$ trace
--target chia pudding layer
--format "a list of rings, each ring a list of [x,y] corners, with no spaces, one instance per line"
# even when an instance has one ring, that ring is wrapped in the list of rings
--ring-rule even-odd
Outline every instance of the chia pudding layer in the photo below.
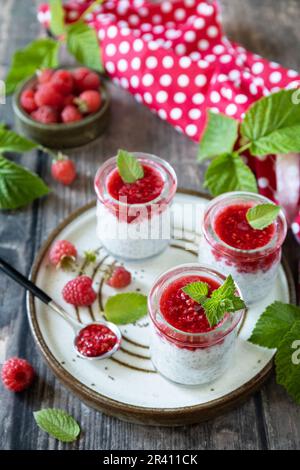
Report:
[[[187,385],[197,385],[209,383],[219,378],[230,365],[236,342],[238,327],[245,310],[225,315],[217,326],[210,326],[203,308],[183,291],[183,287],[192,282],[206,282],[209,288],[209,294],[224,282],[226,278],[208,266],[195,264],[186,264],[170,270],[165,273],[156,281],[149,295],[149,311],[151,320],[151,344],[150,349],[152,362],[157,370],[165,377],[177,383]],[[238,287],[236,293],[240,294]]]
[[[118,171],[115,157],[111,158],[100,167],[95,178],[95,188],[97,196],[97,234],[103,245],[111,254],[119,258],[130,260],[138,260],[148,258],[160,253],[169,245],[171,237],[171,220],[170,207],[177,188],[177,182],[176,175],[172,167],[166,162],[158,157],[143,153],[132,153],[143,166],[144,177],[132,183],[124,183]]]
[[[212,200],[208,205],[205,211],[203,225],[203,235],[199,247],[199,262],[209,264],[225,275],[231,274],[241,290],[244,299],[247,304],[251,304],[263,298],[272,288],[277,275],[281,257],[281,247],[286,235],[287,230],[285,216],[281,210],[275,221],[262,230],[252,228],[248,222],[246,216],[248,209],[260,204],[273,203],[268,199],[258,194],[243,192],[231,192],[220,196]]]

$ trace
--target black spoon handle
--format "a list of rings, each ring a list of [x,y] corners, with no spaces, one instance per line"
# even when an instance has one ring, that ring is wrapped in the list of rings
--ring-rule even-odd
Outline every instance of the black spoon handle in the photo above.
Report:
[[[1,270],[10,277],[23,287],[28,290],[36,297],[46,304],[49,304],[52,300],[46,293],[39,288],[32,282],[29,280],[22,274],[16,270],[8,263],[1,258],[0,259],[0,270]]]

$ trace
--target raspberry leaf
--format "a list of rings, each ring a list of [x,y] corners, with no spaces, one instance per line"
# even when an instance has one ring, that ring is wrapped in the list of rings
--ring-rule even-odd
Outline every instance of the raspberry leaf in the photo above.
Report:
[[[255,177],[249,167],[245,164],[240,156],[236,153],[227,153],[219,156],[214,159],[209,166],[206,172],[204,185],[209,189],[213,196],[219,195],[225,192],[234,191],[247,191],[257,193],[258,191]]]
[[[125,183],[132,183],[144,177],[144,171],[142,166],[136,157],[128,152],[124,150],[119,150],[117,157],[117,165],[120,175],[122,179]]]
[[[58,54],[60,46],[59,42],[49,38],[45,38],[43,39],[38,39],[32,42],[23,49],[16,51],[13,57],[11,67],[6,78],[6,93],[10,94],[14,92],[18,84],[35,73],[37,69],[50,68],[58,67]]]
[[[186,293],[190,298],[199,303],[200,303],[205,300],[206,297],[208,293],[209,287],[208,289],[208,284],[204,282],[192,282],[182,288],[182,291]]]
[[[38,144],[24,137],[19,135],[13,131],[5,129],[5,127],[0,127],[0,153],[5,152],[26,152],[38,147]]]
[[[280,343],[296,321],[300,321],[300,308],[291,304],[286,304],[279,301],[276,301],[268,306],[257,321],[249,341],[254,344],[273,349],[279,347]]]
[[[250,141],[250,152],[256,156],[263,156],[269,154],[286,154],[292,152],[300,152],[300,107],[293,97],[295,90],[281,90],[257,101],[249,108],[241,125],[241,134]]]
[[[238,122],[235,120],[222,114],[217,114],[210,111],[208,113],[208,121],[202,138],[200,142],[198,154],[198,160],[202,161],[209,158],[215,157],[221,154],[232,152],[233,148],[238,136]]]
[[[63,442],[73,442],[78,436],[80,432],[80,428],[78,424],[75,419],[63,410],[59,409],[44,409],[39,411],[34,412],[34,418],[36,422],[41,429],[60,441]]]
[[[261,230],[267,227],[274,222],[278,215],[280,211],[280,206],[274,204],[270,204],[260,204],[251,208],[247,210],[246,217],[248,222],[252,228],[256,229]]]
[[[133,292],[125,293],[118,294],[113,296],[108,299],[104,308],[105,314],[107,320],[117,324],[125,324],[132,323],[138,320],[143,317],[147,314],[147,296],[142,294]]]
[[[36,174],[9,160],[0,155],[0,209],[16,209],[30,203],[37,198],[45,195],[49,192],[49,188],[45,184]]]
[[[63,7],[62,2],[61,0],[50,0],[50,15],[51,13],[50,27],[52,34],[56,36],[59,36],[64,33],[65,29],[65,23],[64,18],[65,16]]]
[[[90,28],[87,24],[82,21],[77,21],[69,26],[67,30],[67,47],[69,51],[76,59],[80,63],[85,65],[98,71],[103,71],[103,67],[101,61],[101,53],[97,35],[94,29]]]
[[[300,321],[298,320],[293,325],[289,331],[287,332],[279,345],[275,360],[277,381],[281,385],[285,387],[288,392],[294,399],[296,403],[300,404]]]

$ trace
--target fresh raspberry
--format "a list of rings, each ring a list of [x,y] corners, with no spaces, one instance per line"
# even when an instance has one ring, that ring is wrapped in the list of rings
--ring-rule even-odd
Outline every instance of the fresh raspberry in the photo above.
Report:
[[[85,68],[79,68],[73,72],[74,81],[75,83],[75,87],[78,92],[81,92],[89,90],[99,90],[101,83],[99,75],[95,72],[89,70]]]
[[[35,94],[34,90],[32,89],[27,89],[22,92],[20,98],[20,103],[23,108],[26,112],[31,113],[37,109],[37,105],[34,98]]]
[[[64,123],[69,123],[82,120],[82,115],[76,106],[72,105],[67,105],[63,110],[61,114],[61,118]]]
[[[101,95],[98,91],[92,90],[88,90],[80,94],[78,98],[75,98],[75,102],[78,106],[81,112],[87,114],[94,113],[99,110],[99,109],[101,105]]]
[[[115,288],[123,288],[128,286],[131,282],[131,273],[121,266],[117,266],[119,267],[115,267],[112,273],[107,281],[107,284]]]
[[[75,96],[72,94],[67,95],[64,99],[64,103],[63,101],[64,108],[65,107],[69,105],[73,105]]]
[[[51,69],[45,69],[37,72],[38,82],[40,84],[44,84],[50,82],[51,79],[54,71]]]
[[[84,79],[90,72],[91,71],[87,68],[85,67],[81,67],[76,69],[72,72],[74,83],[74,88],[78,91],[76,92],[81,92],[85,90],[83,89],[82,88],[82,83]]]
[[[56,109],[53,108],[49,106],[41,106],[35,111],[31,113],[31,117],[35,120],[44,124],[58,123],[58,115]]]
[[[30,386],[35,376],[35,372],[32,366],[24,359],[13,357],[6,361],[3,365],[1,375],[4,386],[9,390],[14,392],[18,392],[22,391]]]
[[[75,165],[73,161],[65,157],[59,157],[58,159],[53,161],[51,168],[51,173],[53,178],[57,181],[65,185],[69,185],[75,180],[76,176],[76,169]]]
[[[63,289],[62,293],[63,297],[66,302],[76,306],[89,306],[97,299],[97,295],[92,286],[92,282],[93,282],[91,278],[85,275],[81,275],[68,282]]]
[[[54,88],[52,83],[46,83],[44,84],[39,86],[38,89],[35,94],[35,99],[36,103],[39,107],[45,105],[54,107],[60,109],[62,108],[64,100],[64,96],[60,93],[57,92]]]
[[[75,260],[77,255],[77,251],[75,247],[72,243],[67,240],[57,240],[50,249],[49,254],[49,259],[50,263],[56,267],[60,267],[69,263]]]
[[[57,92],[63,95],[69,95],[73,90],[73,77],[70,71],[66,70],[58,70],[56,71],[55,71],[51,78],[51,82],[50,82],[55,90]]]

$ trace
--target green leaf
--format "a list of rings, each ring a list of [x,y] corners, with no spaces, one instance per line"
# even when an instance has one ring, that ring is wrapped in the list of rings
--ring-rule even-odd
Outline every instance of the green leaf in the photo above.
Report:
[[[122,179],[125,183],[133,183],[139,179],[143,178],[144,174],[143,168],[141,164],[135,156],[124,150],[119,150],[117,157],[117,165],[120,175]]]
[[[58,66],[58,54],[60,46],[59,42],[52,39],[43,38],[35,40],[23,49],[16,51],[13,57],[11,67],[6,78],[6,93],[9,94],[13,93],[20,82],[36,73],[36,69],[49,68],[53,68]]]
[[[277,382],[284,387],[297,403],[300,404],[300,321],[297,321],[286,334],[280,344],[275,359]]]
[[[67,30],[67,47],[69,51],[76,59],[80,63],[85,65],[98,71],[103,71],[103,67],[101,61],[101,53],[96,31],[88,26],[87,24],[82,21],[79,21],[70,25]]]
[[[192,282],[182,288],[183,292],[185,292],[191,298],[196,301],[196,302],[201,303],[201,301],[204,301],[208,293],[209,287],[208,289],[208,284],[204,282]]]
[[[208,113],[208,120],[207,125],[199,146],[198,159],[200,161],[226,153],[231,153],[238,136],[238,122],[235,120],[222,114],[217,114],[210,111]]]
[[[50,27],[52,34],[56,36],[59,36],[63,34],[65,30],[65,19],[64,21],[65,15],[63,6],[61,0],[50,0],[50,15],[51,13]]]
[[[218,324],[222,319],[226,313],[234,312],[242,309],[246,307],[244,301],[239,297],[235,295],[236,287],[233,279],[230,274],[226,279],[224,283],[217,289],[212,292],[211,297],[201,302],[206,314],[207,318],[209,322],[210,326],[214,326]]]
[[[205,186],[208,187],[212,195],[215,196],[219,195],[225,192],[234,191],[241,191],[258,192],[255,176],[249,168],[243,161],[241,157],[236,153],[228,153],[216,157],[210,164],[205,175]]]
[[[246,217],[248,222],[253,229],[261,230],[267,227],[274,222],[278,215],[280,211],[280,206],[273,204],[265,203],[267,204],[259,204],[247,210]]]
[[[45,184],[36,174],[15,163],[0,156],[0,209],[16,209],[25,206],[37,198],[45,195],[49,192],[49,188]]]
[[[253,155],[260,156],[271,154],[296,152],[300,152],[300,106],[293,102],[293,95],[296,90],[283,90],[276,93],[272,94],[257,101],[249,108],[241,125],[241,134],[251,142],[250,151]]]
[[[279,301],[276,301],[268,306],[258,320],[253,331],[249,341],[254,344],[264,347],[271,348],[271,349],[278,348],[280,343],[296,321],[300,320],[300,308],[291,304],[286,304]]]
[[[132,292],[128,293],[124,293],[118,294],[113,296],[108,299],[104,308],[105,314],[107,320],[117,324],[125,324],[132,323],[138,320],[143,317],[147,314],[147,296],[139,293]]]
[[[26,152],[38,147],[38,144],[24,137],[19,135],[13,131],[3,128],[5,127],[0,127],[0,153],[7,152]]]
[[[53,437],[57,439],[62,442],[71,442],[75,441],[78,436],[80,432],[80,428],[78,424],[75,419],[63,410],[59,409],[48,409],[40,410],[33,413],[35,421],[39,427]]]
[[[91,264],[96,262],[97,258],[97,254],[96,251],[92,250],[86,250],[88,251],[84,251],[84,259],[87,264]]]

